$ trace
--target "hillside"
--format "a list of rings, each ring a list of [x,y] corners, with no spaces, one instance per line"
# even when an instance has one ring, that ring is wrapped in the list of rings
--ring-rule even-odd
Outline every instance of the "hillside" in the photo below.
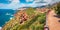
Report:
[[[2,30],[43,30],[45,21],[45,13],[41,13],[37,11],[35,11],[37,10],[33,8],[29,8],[25,10],[19,10],[15,15],[14,13],[14,18],[9,21],[4,25],[6,26],[3,26]],[[22,16],[21,17],[21,15],[22,15]]]

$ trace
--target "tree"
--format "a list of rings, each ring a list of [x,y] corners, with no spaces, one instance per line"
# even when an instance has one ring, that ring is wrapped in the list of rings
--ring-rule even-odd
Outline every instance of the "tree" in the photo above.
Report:
[[[60,1],[58,4],[57,2],[57,7],[56,12],[59,16],[60,14]]]

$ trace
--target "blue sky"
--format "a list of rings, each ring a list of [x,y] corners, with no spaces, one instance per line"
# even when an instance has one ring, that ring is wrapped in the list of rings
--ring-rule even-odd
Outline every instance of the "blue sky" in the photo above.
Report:
[[[17,9],[23,7],[38,7],[46,5],[55,3],[59,1],[60,1],[60,0],[0,0],[0,9]]]
[[[14,0],[12,0],[0,0],[0,3],[7,4],[12,3],[10,2]],[[22,3],[26,3],[27,4],[26,0],[18,0]],[[28,4],[33,3],[34,0],[29,2],[28,3]]]
[[[0,0],[0,4],[1,3],[7,4],[11,2],[7,0],[6,0]]]

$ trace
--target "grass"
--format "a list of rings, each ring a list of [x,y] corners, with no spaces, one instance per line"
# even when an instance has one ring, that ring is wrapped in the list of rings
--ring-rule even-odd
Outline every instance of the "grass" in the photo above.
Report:
[[[25,24],[20,24],[18,19],[17,21],[14,16],[14,19],[9,21],[10,22],[7,22],[3,28],[3,30],[30,30],[28,29],[35,30],[43,30],[44,26],[45,18],[45,12],[44,14],[35,12],[34,13],[35,9],[31,8],[27,9],[25,11],[28,15],[30,18],[29,20],[28,18],[28,20],[23,23]],[[32,16],[33,14],[33,18]],[[37,15],[36,16],[36,14],[37,14]],[[17,23],[16,24],[16,22],[17,22]],[[37,23],[37,24],[36,25],[36,23]],[[10,25],[7,25],[8,24]],[[11,25],[12,25],[12,26],[11,27]]]

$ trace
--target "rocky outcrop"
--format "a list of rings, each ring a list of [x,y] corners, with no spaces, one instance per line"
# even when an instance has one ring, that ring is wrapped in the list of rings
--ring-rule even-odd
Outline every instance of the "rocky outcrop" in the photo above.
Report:
[[[26,12],[22,10],[20,11],[16,14],[14,15],[17,21],[18,19],[20,22],[20,24],[24,22],[22,21],[25,21],[29,18]]]

